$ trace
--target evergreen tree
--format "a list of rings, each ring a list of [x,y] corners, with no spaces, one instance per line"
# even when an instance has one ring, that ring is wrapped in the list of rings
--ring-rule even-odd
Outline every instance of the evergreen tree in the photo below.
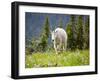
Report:
[[[72,15],[70,17],[70,21],[66,28],[67,28],[66,31],[68,35],[68,48],[73,49],[77,48],[76,47],[76,30],[75,17],[76,16]]]
[[[62,28],[63,28],[63,22],[61,18],[59,22],[59,27]]]
[[[45,51],[47,47],[48,41],[50,30],[49,29],[50,25],[49,24],[49,20],[47,16],[44,24],[43,31],[40,38],[40,44],[39,45],[42,51]]]
[[[68,23],[66,27],[66,31],[68,36],[67,44],[67,48],[69,49],[73,48],[71,47],[72,45],[72,31],[70,23]]]
[[[72,33],[72,49],[75,49],[76,47],[76,27],[75,20],[75,16],[73,15],[71,15],[71,21]]]
[[[89,18],[88,16],[85,20],[83,18],[85,17],[80,15],[81,16],[77,16],[71,15],[70,17],[70,21],[67,25],[66,27],[66,31],[68,35],[68,41],[67,45],[68,43],[68,48],[72,49],[72,50],[77,48],[80,49],[86,49],[87,48],[88,50],[89,46]],[[84,22],[82,21],[84,20]]]
[[[84,47],[88,49],[89,47],[89,15],[86,19],[85,26],[85,30],[86,38],[85,36],[86,43],[86,47]]]
[[[79,15],[81,16],[78,16],[77,25],[77,46],[79,49],[83,49],[84,38],[83,37],[83,16]]]
[[[49,36],[50,30],[49,28],[50,26],[48,17],[47,16],[45,21],[44,28],[44,32],[48,39]]]

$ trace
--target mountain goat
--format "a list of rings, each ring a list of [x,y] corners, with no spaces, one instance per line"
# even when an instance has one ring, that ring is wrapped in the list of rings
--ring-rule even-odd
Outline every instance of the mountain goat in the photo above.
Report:
[[[56,28],[55,30],[51,32],[51,38],[53,42],[54,48],[57,55],[60,51],[62,51],[66,50],[67,44],[67,35],[66,31],[62,28]]]

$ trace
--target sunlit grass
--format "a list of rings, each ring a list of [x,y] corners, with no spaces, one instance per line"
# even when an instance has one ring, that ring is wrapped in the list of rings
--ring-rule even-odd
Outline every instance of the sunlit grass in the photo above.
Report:
[[[41,67],[53,67],[68,66],[76,66],[89,65],[89,50],[78,50],[74,51],[71,51],[63,52],[59,54],[55,54],[55,52],[54,51],[41,53],[40,52],[31,54],[32,55],[28,54],[26,55],[25,60],[25,66],[26,68]]]

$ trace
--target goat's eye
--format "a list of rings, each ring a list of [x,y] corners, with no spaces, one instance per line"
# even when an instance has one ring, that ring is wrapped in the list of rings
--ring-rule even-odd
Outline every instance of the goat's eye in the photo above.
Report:
[[[53,39],[52,41],[54,41]]]

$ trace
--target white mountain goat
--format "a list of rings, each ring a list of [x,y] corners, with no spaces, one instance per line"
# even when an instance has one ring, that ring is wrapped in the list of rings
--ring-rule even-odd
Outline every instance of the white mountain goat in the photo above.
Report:
[[[54,46],[54,48],[57,55],[60,51],[62,51],[66,50],[67,44],[67,35],[66,31],[62,28],[57,28],[53,31],[51,31],[51,36]]]

